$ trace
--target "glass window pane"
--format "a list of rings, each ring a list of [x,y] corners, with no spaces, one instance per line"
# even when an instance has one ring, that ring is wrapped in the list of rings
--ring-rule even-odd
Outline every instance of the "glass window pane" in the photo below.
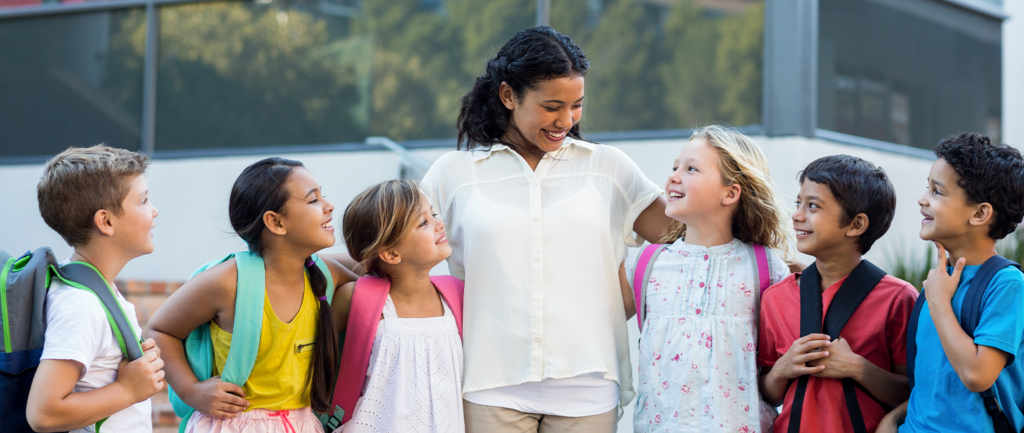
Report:
[[[302,1],[260,0],[252,2],[209,2],[161,7],[160,18],[156,150],[166,150],[354,142],[372,135],[384,135],[396,140],[454,138],[460,97],[483,68],[485,59],[516,31],[534,25],[536,0],[342,0]]]
[[[820,3],[818,97],[818,128],[932,150],[941,139],[960,132],[974,131],[984,133],[998,141],[1001,122],[1001,29],[999,21],[943,2],[923,0],[893,2],[873,0],[829,0]]]
[[[552,27],[572,37],[585,52],[592,65],[586,79],[586,99],[583,123],[588,131],[611,131],[681,129],[714,122],[741,126],[761,124],[764,0],[559,0],[551,2]]]
[[[145,27],[145,12],[140,9],[0,20],[0,80],[0,157],[55,154],[71,146],[89,146],[104,142],[112,146],[135,150],[140,149],[141,110]]]

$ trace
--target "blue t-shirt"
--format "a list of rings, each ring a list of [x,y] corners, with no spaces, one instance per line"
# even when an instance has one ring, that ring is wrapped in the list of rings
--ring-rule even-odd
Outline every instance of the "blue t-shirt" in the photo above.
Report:
[[[944,351],[926,302],[921,311],[916,335],[917,353],[915,360],[915,386],[910,397],[906,422],[899,428],[900,433],[915,432],[994,432],[992,421],[984,408],[980,394],[968,390],[952,367]],[[980,322],[975,332],[974,343],[998,349],[1010,354],[1008,364],[996,379],[995,386],[1000,406],[1011,422],[1018,429],[1024,425],[1024,362],[1014,362],[1017,357],[1024,356],[1024,275],[1013,266],[1000,270],[993,278],[983,301]],[[958,320],[968,287],[981,266],[965,266],[960,283],[952,300],[953,310]]]

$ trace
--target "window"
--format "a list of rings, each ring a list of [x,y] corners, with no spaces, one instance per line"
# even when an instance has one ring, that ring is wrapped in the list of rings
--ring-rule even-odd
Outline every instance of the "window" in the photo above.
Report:
[[[998,20],[936,0],[831,0],[820,2],[818,85],[818,128],[932,150],[943,139],[959,132],[972,131],[983,133],[998,141],[1001,123],[1001,24]]]
[[[0,156],[53,155],[71,146],[89,146],[104,142],[108,145],[135,150],[140,149],[141,109],[142,104],[143,54],[134,48],[143,45],[145,34],[145,12],[140,9],[122,10],[4,20],[0,22],[0,82]]]
[[[744,126],[761,123],[764,8],[764,0],[677,0],[559,0],[551,2],[551,21],[554,28],[570,36],[585,52],[592,67],[586,78],[587,95],[582,122],[586,131],[611,131],[683,129],[713,122]]]

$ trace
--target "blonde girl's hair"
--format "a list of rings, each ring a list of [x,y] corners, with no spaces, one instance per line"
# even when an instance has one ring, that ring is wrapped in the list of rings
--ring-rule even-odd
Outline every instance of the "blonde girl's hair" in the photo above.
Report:
[[[733,129],[715,125],[698,128],[691,136],[690,140],[701,138],[718,151],[720,157],[719,168],[722,178],[723,185],[739,185],[741,189],[741,197],[732,222],[733,236],[744,243],[755,244],[782,251],[786,261],[792,263],[796,259],[790,247],[795,238],[789,219],[788,209],[770,178],[767,160],[761,148],[749,137]],[[678,221],[674,221],[661,242],[670,243],[685,237],[686,225]]]
[[[419,183],[412,180],[390,180],[372,186],[357,196],[346,208],[343,218],[343,235],[347,250],[352,258],[362,265],[365,274],[386,278],[387,275],[379,258],[380,253],[396,246],[404,235],[412,228],[414,219],[420,214],[425,198]]]

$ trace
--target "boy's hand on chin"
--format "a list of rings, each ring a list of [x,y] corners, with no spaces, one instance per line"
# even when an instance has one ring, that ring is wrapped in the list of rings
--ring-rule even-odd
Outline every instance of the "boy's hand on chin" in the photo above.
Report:
[[[824,366],[825,370],[811,375],[817,377],[838,379],[847,378],[857,378],[862,370],[862,363],[865,361],[863,357],[854,353],[849,345],[848,341],[841,337],[832,341],[829,350],[829,356],[809,363],[808,366]]]
[[[951,301],[960,282],[961,274],[965,264],[965,258],[959,258],[954,267],[952,275],[948,274],[946,267],[948,262],[946,252],[943,246],[939,243],[935,242],[938,258],[937,267],[929,271],[927,278],[923,284],[923,289],[931,311],[934,311],[936,307],[951,307]]]

